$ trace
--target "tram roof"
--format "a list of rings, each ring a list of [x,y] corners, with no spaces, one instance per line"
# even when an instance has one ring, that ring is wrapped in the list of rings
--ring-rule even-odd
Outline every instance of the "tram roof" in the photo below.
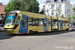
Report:
[[[22,11],[13,11],[15,12],[26,15],[30,17],[36,18],[40,18],[44,19],[46,17],[50,19],[51,19],[50,17],[53,17],[51,18],[53,19],[57,19],[57,17],[53,16],[50,16],[41,14],[34,13],[30,12]],[[63,19],[61,20],[65,21],[69,21],[69,19],[65,18],[58,17],[58,21],[59,20]]]
[[[65,18],[58,17],[58,20],[62,20],[61,19],[64,21],[69,21],[69,19]]]
[[[37,18],[43,18],[44,19],[46,17],[50,19],[51,19],[50,16],[45,15],[41,14],[34,13],[30,12],[20,11],[16,11],[14,12],[20,13],[26,15],[30,17]]]
[[[54,16],[50,16],[53,18],[51,19],[56,19],[58,18]]]

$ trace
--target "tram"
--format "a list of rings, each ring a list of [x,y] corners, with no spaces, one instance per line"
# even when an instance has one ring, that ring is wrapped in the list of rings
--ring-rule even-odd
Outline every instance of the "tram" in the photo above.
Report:
[[[6,23],[5,21],[4,29],[7,33],[14,34],[33,34],[33,32],[39,33],[40,32],[45,32],[58,31],[68,30],[69,26],[68,27],[69,22],[69,19],[65,18],[57,17],[53,16],[49,16],[41,14],[31,13],[32,12],[18,11],[12,11],[10,12],[9,12],[6,18]]]

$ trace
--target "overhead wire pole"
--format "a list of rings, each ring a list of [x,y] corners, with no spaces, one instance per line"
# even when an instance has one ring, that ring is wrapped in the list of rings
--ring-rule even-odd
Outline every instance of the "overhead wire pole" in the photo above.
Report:
[[[32,13],[33,11],[33,3],[32,5]]]
[[[32,4],[32,13],[33,11],[34,5],[34,1]],[[31,0],[31,1],[32,1],[33,0]]]
[[[36,0],[34,0],[33,4],[32,5],[32,12],[35,12],[37,4],[36,5]]]

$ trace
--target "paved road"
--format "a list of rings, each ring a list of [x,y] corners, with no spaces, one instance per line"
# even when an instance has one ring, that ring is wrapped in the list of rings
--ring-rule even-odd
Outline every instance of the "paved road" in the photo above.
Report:
[[[0,50],[75,50],[75,31],[64,31],[60,32],[56,32],[44,33],[43,33],[28,35],[16,35],[8,34],[4,32],[0,32]]]

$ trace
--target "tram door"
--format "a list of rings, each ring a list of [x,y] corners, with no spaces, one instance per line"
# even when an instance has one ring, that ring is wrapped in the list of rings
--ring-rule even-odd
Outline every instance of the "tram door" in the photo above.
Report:
[[[23,34],[27,33],[27,27],[28,29],[27,24],[27,16],[23,14],[22,13],[22,18],[21,22],[20,29],[19,33],[25,33]]]
[[[48,20],[44,20],[44,32],[48,32],[48,28],[49,28],[48,24]]]
[[[63,30],[63,20],[60,20],[60,30]]]
[[[25,18],[23,18],[22,21],[22,33],[27,33],[27,21],[26,23],[27,19]]]

